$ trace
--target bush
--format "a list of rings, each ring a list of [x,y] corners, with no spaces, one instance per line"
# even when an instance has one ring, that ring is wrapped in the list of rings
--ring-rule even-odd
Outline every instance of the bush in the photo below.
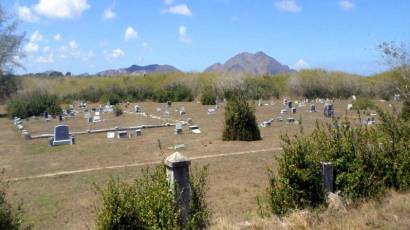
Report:
[[[163,103],[169,101],[175,101],[173,102],[182,101],[192,101],[193,99],[193,95],[191,90],[188,86],[181,84],[170,84],[163,88],[154,91],[152,99],[157,102]]]
[[[56,116],[54,115],[59,115],[63,112],[58,102],[58,98],[54,95],[50,95],[46,92],[38,91],[34,91],[36,92],[11,100],[8,104],[7,109],[10,117],[16,117],[25,118],[31,116],[38,116],[47,111],[50,115]]]
[[[374,108],[374,104],[373,101],[368,98],[363,97],[359,97],[354,101],[353,101],[352,105],[354,110],[363,110],[372,109]]]
[[[346,121],[334,120],[334,124],[324,127],[318,125],[311,135],[307,136],[300,135],[291,140],[288,136],[282,136],[283,153],[278,159],[278,170],[276,174],[272,170],[268,171],[269,184],[266,195],[271,212],[278,215],[284,215],[290,210],[310,207],[315,208],[325,203],[325,194],[321,180],[320,168],[321,162],[332,162],[334,167],[335,183],[335,190],[339,190],[347,198],[353,200],[365,199],[381,195],[389,188],[400,190],[408,190],[410,183],[410,124],[393,114],[389,114],[379,110],[381,122],[380,126],[372,127],[363,126],[353,127]]]
[[[250,106],[246,100],[244,95],[240,91],[236,91],[234,96],[229,100],[225,109],[225,124],[222,137],[223,141],[231,141],[235,140],[244,141],[250,141],[261,140],[261,136],[254,112],[254,108]]]
[[[7,200],[6,194],[6,190],[8,186],[6,182],[4,182],[1,177],[0,180],[0,229],[8,229],[12,230],[17,229],[15,230],[22,229],[30,229],[30,226],[24,226],[23,222],[24,222],[22,215],[23,215],[22,207],[22,203],[19,204],[17,208],[14,208]],[[3,171],[0,176],[2,177],[4,172],[5,171]]]
[[[165,168],[164,166],[159,166],[151,171],[149,169],[143,170],[142,177],[138,178],[131,184],[126,183],[112,177],[105,188],[96,187],[102,196],[103,205],[99,211],[98,209],[97,224],[97,229],[180,229],[181,218],[180,209],[175,200],[175,194],[169,190]],[[197,176],[191,176],[190,180],[191,188],[191,198],[190,202],[191,210],[191,216],[186,229],[205,229],[209,223],[209,213],[205,201],[207,166],[201,170]]]
[[[211,88],[213,87],[207,86],[202,91],[201,100],[201,104],[204,105],[215,105],[216,103],[217,95],[214,89]]]
[[[119,95],[112,93],[110,94],[104,94],[100,99],[101,102],[105,104],[108,103],[111,105],[116,105],[121,102],[121,99]]]
[[[113,108],[114,112],[116,116],[121,116],[123,113],[122,107],[119,105],[114,105]]]
[[[406,99],[406,100],[403,101],[403,105],[401,110],[401,114],[400,115],[402,119],[406,121],[410,121],[410,101]]]

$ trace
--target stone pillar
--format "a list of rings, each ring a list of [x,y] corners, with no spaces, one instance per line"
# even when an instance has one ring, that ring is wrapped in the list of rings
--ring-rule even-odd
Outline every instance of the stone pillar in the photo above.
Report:
[[[322,180],[324,188],[326,192],[333,192],[334,190],[334,181],[333,170],[333,166],[331,162],[322,162],[321,164],[321,168]]]
[[[180,205],[182,217],[182,225],[185,226],[190,216],[189,204],[190,198],[189,170],[190,160],[177,151],[165,159],[164,163],[166,167],[167,171],[167,178],[169,185],[170,189],[175,192],[177,203]]]

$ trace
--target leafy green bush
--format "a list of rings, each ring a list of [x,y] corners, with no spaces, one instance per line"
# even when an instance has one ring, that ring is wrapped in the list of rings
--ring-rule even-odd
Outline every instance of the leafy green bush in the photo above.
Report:
[[[114,112],[116,116],[121,116],[123,114],[123,110],[121,106],[117,104],[118,105],[114,105],[113,108]]]
[[[408,100],[404,100],[403,103],[400,116],[401,116],[402,119],[406,121],[410,121],[410,101]]]
[[[254,112],[255,109],[248,104],[244,95],[243,95],[239,90],[235,92],[235,96],[229,100],[225,109],[225,124],[222,137],[223,141],[231,141],[235,140],[244,141],[250,141],[261,140],[261,136]]]
[[[121,99],[119,95],[112,93],[110,94],[104,94],[100,99],[101,102],[104,103],[110,103],[112,105],[116,105],[121,102]]]
[[[48,94],[47,92],[35,91],[33,93],[19,97],[9,101],[7,108],[8,112],[11,117],[16,117],[25,118],[31,116],[38,116],[47,111],[51,115],[59,115],[63,112],[58,102],[57,96]]]
[[[202,91],[201,100],[201,104],[204,105],[215,105],[216,103],[217,95],[215,91],[211,86],[206,86],[208,87],[204,87],[204,89]]]
[[[106,188],[97,187],[102,197],[103,204],[102,208],[98,210],[97,225],[97,229],[181,229],[181,214],[173,192],[169,190],[165,168],[164,166],[159,166],[151,171],[149,169],[143,170],[143,175],[130,184],[111,178]],[[209,212],[205,202],[207,167],[204,167],[197,175],[191,176],[190,180],[191,190],[191,198],[190,202],[191,212],[191,217],[187,225],[186,229],[203,229],[207,227],[209,223]]]
[[[276,174],[272,170],[268,171],[269,184],[266,195],[271,212],[280,215],[286,214],[289,210],[310,207],[317,207],[325,202],[325,194],[321,180],[320,168],[321,162],[332,162],[334,167],[335,181],[335,190],[339,190],[346,197],[352,200],[365,199],[381,195],[389,188],[400,190],[407,190],[410,185],[410,124],[393,114],[389,114],[379,110],[381,125],[374,127],[365,126],[353,127],[346,121],[334,120],[334,124],[324,127],[318,125],[311,135],[307,136],[300,135],[291,140],[288,136],[282,136],[283,153],[278,159],[278,170]]]
[[[8,229],[12,230],[25,229],[30,229],[30,226],[25,226],[23,216],[22,203],[19,204],[17,208],[15,208],[7,201],[6,192],[8,185],[7,183],[2,180],[2,177],[4,172],[3,170],[0,176],[0,229]]]
[[[191,90],[188,86],[181,84],[170,84],[165,87],[158,89],[153,93],[153,97],[152,99],[157,102],[163,103],[169,101],[192,101],[193,99],[193,95]]]
[[[362,110],[373,109],[375,107],[373,101],[368,98],[363,97],[359,97],[354,101],[353,101],[352,105],[354,110]]]

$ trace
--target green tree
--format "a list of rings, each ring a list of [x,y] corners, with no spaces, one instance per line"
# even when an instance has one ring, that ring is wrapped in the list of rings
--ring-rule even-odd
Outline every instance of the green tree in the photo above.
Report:
[[[3,100],[8,97],[12,94],[17,91],[17,82],[15,78],[10,74],[15,66],[21,67],[21,65],[18,61],[22,55],[19,50],[23,40],[24,35],[20,35],[16,34],[17,22],[11,17],[10,17],[0,4],[0,100]]]
[[[225,124],[222,137],[223,141],[233,141],[237,140],[242,141],[252,141],[261,140],[261,136],[254,112],[255,112],[255,108],[250,106],[241,90],[236,90],[234,93],[235,96],[231,97],[228,101],[227,105],[225,109]]]

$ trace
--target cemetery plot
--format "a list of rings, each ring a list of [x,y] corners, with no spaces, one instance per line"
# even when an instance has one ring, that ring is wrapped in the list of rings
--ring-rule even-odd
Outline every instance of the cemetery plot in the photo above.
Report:
[[[177,150],[189,157],[214,155],[274,148],[280,146],[280,133],[297,134],[300,126],[293,123],[288,125],[288,118],[294,118],[296,122],[301,118],[305,134],[311,132],[317,122],[331,122],[332,120],[323,116],[325,99],[306,103],[293,103],[292,107],[298,108],[295,114],[291,112],[280,114],[281,110],[287,107],[281,100],[260,101],[263,106],[257,106],[258,101],[254,102],[258,124],[265,124],[266,128],[260,127],[263,140],[252,142],[223,142],[221,138],[224,122],[224,103],[219,105],[216,113],[208,115],[208,109],[215,109],[215,106],[204,106],[195,102],[173,102],[169,108],[165,103],[142,102],[138,103],[143,113],[155,116],[155,118],[134,113],[135,104],[131,103],[128,108],[122,107],[126,112],[117,118],[113,113],[101,113],[103,122],[89,124],[83,113],[79,112],[76,116],[60,122],[58,118],[47,121],[43,118],[24,120],[20,123],[32,134],[54,133],[54,127],[60,124],[67,124],[70,132],[82,131],[90,128],[94,129],[163,124],[169,118],[164,118],[164,111],[168,111],[170,124],[177,120],[189,121],[189,125],[182,125],[182,134],[175,135],[175,126],[140,130],[142,135],[137,134],[137,129],[127,130],[132,138],[117,139],[117,131],[87,135],[75,135],[75,145],[65,145],[48,147],[48,139],[23,140],[22,133],[10,119],[0,117],[0,147],[0,164],[6,171],[6,177],[10,178],[30,176],[65,171],[69,171],[128,164],[160,161]],[[95,199],[92,182],[103,182],[111,175],[120,175],[125,178],[131,179],[138,175],[140,168],[129,168],[121,170],[104,171],[28,181],[21,181],[12,184],[12,191],[19,195],[15,199],[23,198],[31,210],[39,210],[31,212],[34,218],[40,221],[39,226],[45,227],[52,223],[51,228],[63,226],[69,218],[69,224],[78,223],[78,225],[67,227],[73,229],[82,229],[89,220],[93,221],[94,216],[92,203]],[[211,159],[196,162],[195,164],[211,163],[210,172],[210,205],[216,217],[221,215],[235,219],[243,219],[246,214],[245,210],[256,209],[255,193],[266,184],[266,167],[273,162],[275,152],[271,151],[245,155]],[[333,101],[335,117],[347,115],[356,124],[364,124],[368,116],[375,117],[377,126],[378,115],[372,111],[367,115],[362,116],[363,121],[357,122],[357,111],[346,111],[347,106],[353,100]],[[44,208],[44,204],[38,200],[45,196],[52,200],[53,209]],[[386,109],[391,109],[387,104],[396,102],[374,102]],[[311,103],[315,105],[316,113],[308,111]],[[176,110],[183,108],[186,114],[181,116]],[[89,109],[97,105],[88,105]],[[39,218],[46,215],[50,218]],[[279,115],[283,122],[278,121]],[[33,186],[38,183],[42,186]],[[90,109],[91,115],[95,113]]]

